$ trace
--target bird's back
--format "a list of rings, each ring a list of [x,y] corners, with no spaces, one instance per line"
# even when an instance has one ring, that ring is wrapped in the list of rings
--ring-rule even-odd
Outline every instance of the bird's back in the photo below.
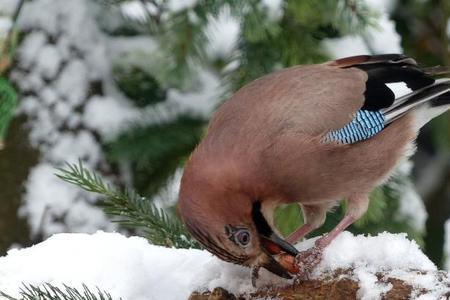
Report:
[[[357,69],[342,69],[325,65],[310,65],[306,66],[298,66],[282,70],[262,77],[245,86],[236,93],[220,107],[210,122],[209,131],[215,133],[220,132],[224,134],[220,138],[229,137],[233,142],[238,136],[247,141],[251,141],[262,135],[267,138],[290,131],[294,131],[299,134],[318,135],[330,129],[342,127],[351,120],[352,113],[362,107],[365,84],[367,77],[365,73]]]

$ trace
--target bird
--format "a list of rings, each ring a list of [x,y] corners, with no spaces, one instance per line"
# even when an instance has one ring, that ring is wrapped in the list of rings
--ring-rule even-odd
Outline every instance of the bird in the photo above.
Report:
[[[290,279],[308,275],[319,263],[324,249],[345,229],[364,215],[368,208],[370,191],[387,181],[401,162],[407,160],[415,151],[415,140],[421,127],[450,108],[450,78],[440,78],[450,70],[444,67],[420,67],[414,59],[401,54],[381,54],[352,56],[317,64],[293,66],[263,76],[244,86],[217,108],[212,117],[203,138],[186,162],[181,181],[177,207],[178,214],[189,232],[204,248],[223,260],[251,268],[252,282],[254,286],[261,267],[281,277]],[[334,229],[318,238],[310,249],[300,252],[292,245],[323,224],[327,213],[341,201],[346,201],[346,213]],[[273,223],[274,210],[277,206],[292,203],[300,205],[305,223],[283,239]],[[281,253],[292,256],[302,271],[295,275],[274,257]],[[392,88],[393,82],[402,85],[407,92],[398,96]]]

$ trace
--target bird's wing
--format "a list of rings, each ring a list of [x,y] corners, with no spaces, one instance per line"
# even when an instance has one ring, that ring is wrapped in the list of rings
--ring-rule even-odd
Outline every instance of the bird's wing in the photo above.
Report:
[[[324,136],[325,140],[343,143],[352,143],[367,139],[375,135],[391,122],[409,110],[404,109],[406,104],[419,103],[425,99],[431,99],[446,91],[448,83],[443,83],[444,86],[436,87],[437,81],[431,76],[444,70],[431,68],[427,69],[420,68],[413,59],[397,54],[371,56],[367,55],[343,58],[318,65],[297,66],[279,71],[262,77],[245,86],[219,109],[210,123],[211,132],[228,132],[234,141],[237,134],[241,134],[247,139],[254,139],[256,132],[261,132],[265,136],[273,136],[283,132],[303,133],[312,136]],[[388,85],[392,83],[402,83],[411,93],[404,97],[397,97]],[[221,134],[221,140],[225,139],[226,134]]]
[[[327,65],[345,69],[350,68],[356,68],[366,73],[367,77],[364,95],[364,103],[361,109],[357,110],[352,120],[340,128],[332,130],[324,138],[329,141],[335,141],[348,144],[358,142],[370,138],[378,133],[391,123],[419,105],[429,101],[432,105],[447,105],[449,99],[450,83],[448,79],[434,80],[433,75],[442,74],[443,68],[420,68],[414,60],[405,56],[397,54],[385,54],[387,55],[366,56],[368,55],[344,58],[327,63]],[[407,91],[405,95],[400,96],[395,94],[391,88],[393,83],[402,83]]]
[[[367,79],[366,72],[355,68],[344,68],[322,64],[318,65],[295,66],[266,75],[246,85],[237,92],[227,101],[218,110],[210,123],[210,131],[224,130],[231,132],[233,136],[237,134],[254,135],[255,130],[273,131],[274,135],[287,130],[292,130],[314,136],[322,134],[331,129],[337,129],[350,122],[353,116],[364,104],[365,83]]]

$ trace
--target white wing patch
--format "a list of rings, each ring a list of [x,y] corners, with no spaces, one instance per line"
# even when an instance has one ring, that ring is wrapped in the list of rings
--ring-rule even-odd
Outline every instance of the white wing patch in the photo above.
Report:
[[[405,82],[396,82],[394,83],[386,83],[386,85],[394,94],[396,99],[400,97],[408,94],[412,92],[412,89],[408,88]]]

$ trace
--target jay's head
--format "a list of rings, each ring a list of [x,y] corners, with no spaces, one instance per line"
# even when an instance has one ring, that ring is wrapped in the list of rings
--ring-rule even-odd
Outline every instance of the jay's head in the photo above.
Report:
[[[262,267],[279,276],[286,278],[291,278],[290,273],[274,259],[273,255],[284,252],[295,256],[298,252],[294,247],[277,236],[271,228],[261,212],[261,203],[246,194],[224,188],[219,185],[210,184],[207,180],[199,182],[189,182],[193,177],[185,174],[182,181],[178,206],[178,212],[190,233],[199,242],[209,251],[225,261],[250,267]]]

